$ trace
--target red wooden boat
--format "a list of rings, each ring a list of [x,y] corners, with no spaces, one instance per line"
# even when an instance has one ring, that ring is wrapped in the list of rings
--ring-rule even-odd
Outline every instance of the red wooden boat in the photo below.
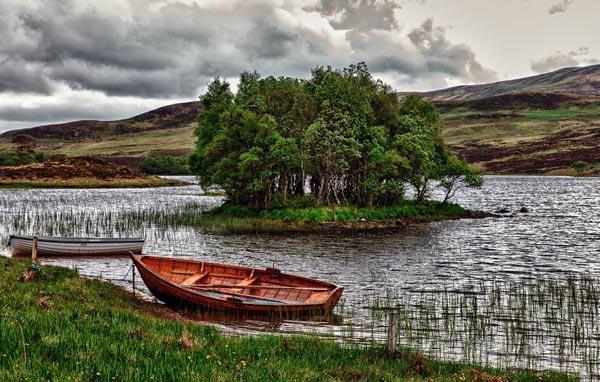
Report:
[[[333,284],[304,277],[285,274],[275,268],[259,269],[236,265],[230,265],[185,259],[165,257],[136,255],[130,252],[131,258],[146,285],[155,297],[166,303],[186,303],[210,309],[228,310],[252,313],[289,313],[330,312],[338,302],[343,292],[343,288]]]

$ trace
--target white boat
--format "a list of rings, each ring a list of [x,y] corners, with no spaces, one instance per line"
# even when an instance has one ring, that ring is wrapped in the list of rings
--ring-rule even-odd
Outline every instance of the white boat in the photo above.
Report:
[[[49,237],[38,237],[37,246],[37,256],[109,256],[128,255],[130,251],[136,254],[141,254],[145,240],[141,238],[71,238]],[[10,235],[9,243],[13,256],[31,256],[33,241],[33,237],[29,236],[24,236]]]

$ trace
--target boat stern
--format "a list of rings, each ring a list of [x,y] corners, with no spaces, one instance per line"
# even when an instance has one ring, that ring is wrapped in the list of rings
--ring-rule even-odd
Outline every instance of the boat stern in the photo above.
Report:
[[[332,311],[339,301],[343,293],[344,289],[343,287],[337,286],[332,292],[328,300],[326,301],[325,306],[325,310],[328,312]]]

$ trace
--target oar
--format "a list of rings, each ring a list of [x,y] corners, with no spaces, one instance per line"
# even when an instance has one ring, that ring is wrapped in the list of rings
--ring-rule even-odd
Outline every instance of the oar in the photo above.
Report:
[[[193,288],[188,286],[184,288],[195,290],[198,294],[204,291],[209,292],[213,292],[229,296],[237,297],[241,300],[238,302],[246,302],[242,299],[247,299],[260,300],[279,303],[288,305],[292,305],[297,304],[283,299],[267,298],[261,296],[245,295],[244,294],[227,291],[223,291],[211,289],[203,288]]]
[[[325,288],[298,287],[288,286],[271,286],[251,285],[247,286],[239,285],[229,285],[208,284],[206,285],[192,285],[187,287],[195,289],[213,289],[220,288],[243,289],[273,289],[284,290],[288,289],[293,290],[320,291],[329,291],[329,289]]]

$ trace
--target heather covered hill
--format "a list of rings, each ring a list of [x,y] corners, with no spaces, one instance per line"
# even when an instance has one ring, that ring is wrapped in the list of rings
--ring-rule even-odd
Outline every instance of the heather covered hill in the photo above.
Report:
[[[97,158],[83,157],[74,158],[56,159],[19,165],[0,167],[0,187],[16,187],[71,188],[86,188],[101,187],[105,188],[132,187],[152,187],[182,185],[179,181],[144,175],[139,171],[113,164]]]
[[[441,90],[421,93],[424,98],[434,102],[469,101],[504,95],[526,93],[553,94],[560,94],[571,97],[592,99],[600,97],[600,64],[583,67],[566,68],[535,76],[487,84],[459,86]]]
[[[51,125],[47,125],[24,129],[8,131],[0,135],[3,140],[9,139],[17,142],[19,137],[27,136],[36,139],[59,140],[63,142],[80,141],[92,138],[105,138],[132,133],[137,133],[150,131],[181,128],[195,121],[198,112],[197,107],[197,102],[189,102],[165,106],[127,119],[112,121],[83,120]]]

